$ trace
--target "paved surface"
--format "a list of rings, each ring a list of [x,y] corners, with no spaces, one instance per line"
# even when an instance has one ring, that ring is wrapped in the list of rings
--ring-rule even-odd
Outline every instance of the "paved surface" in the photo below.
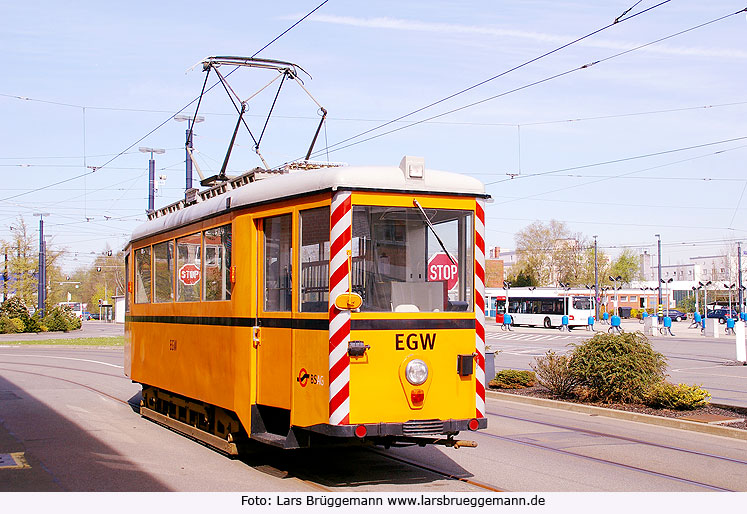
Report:
[[[747,408],[747,366],[737,365],[735,337],[723,335],[723,326],[718,338],[705,337],[696,329],[689,329],[690,322],[673,323],[672,330],[675,336],[658,336],[649,338],[655,350],[665,355],[669,364],[667,372],[669,381],[675,383],[699,384],[711,393],[711,403],[739,406]],[[568,332],[538,327],[516,327],[510,332],[503,331],[492,320],[488,320],[486,327],[486,342],[489,350],[495,351],[495,370],[506,369],[530,370],[535,359],[544,355],[549,349],[559,355],[572,351],[572,345],[582,342],[595,334],[582,327]],[[644,326],[636,320],[623,320],[622,327],[627,332],[642,330]],[[607,325],[597,325],[599,332],[606,331]]]
[[[489,393],[487,401],[488,430],[464,433],[463,438],[478,441],[479,449],[420,448],[414,447],[372,451],[365,448],[328,448],[290,452],[258,447],[242,459],[232,460],[138,416],[126,402],[136,400],[138,387],[123,376],[121,365],[123,348],[38,347],[8,346],[0,348],[0,455],[18,456],[27,466],[15,464],[0,469],[0,491],[248,491],[365,493],[370,492],[476,492],[470,483],[446,479],[426,470],[430,468],[509,491],[675,491],[744,490],[747,486],[747,441],[712,434],[682,430],[596,415],[503,400]],[[34,506],[35,496],[24,496],[24,511]],[[172,510],[190,497],[170,499]],[[424,467],[415,467],[389,456],[410,460]]]

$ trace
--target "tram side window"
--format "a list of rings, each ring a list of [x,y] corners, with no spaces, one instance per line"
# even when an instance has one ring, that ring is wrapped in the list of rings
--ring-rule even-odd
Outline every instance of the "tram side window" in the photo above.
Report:
[[[264,311],[269,312],[291,312],[292,272],[292,216],[288,214],[264,219],[264,300]]]
[[[177,239],[177,301],[181,302],[200,301],[201,276],[201,233],[196,233]]]
[[[204,263],[204,280],[205,286],[204,297],[206,301],[231,300],[231,282],[230,278],[231,262],[231,247],[232,239],[231,224],[204,231],[205,258]]]
[[[154,267],[154,301],[158,303],[169,302],[173,301],[174,271],[174,244],[172,240],[153,245]]]
[[[328,308],[330,232],[330,212],[329,207],[301,211],[300,216],[301,247],[300,256],[301,275],[300,282],[301,294],[299,311],[304,312],[326,312]]]
[[[135,250],[135,303],[149,303],[151,300],[151,247],[145,247]]]

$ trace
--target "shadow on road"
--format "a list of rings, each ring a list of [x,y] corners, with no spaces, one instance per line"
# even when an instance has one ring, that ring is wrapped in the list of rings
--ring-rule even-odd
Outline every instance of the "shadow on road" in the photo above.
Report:
[[[161,492],[170,490],[153,476],[125,458],[116,448],[101,441],[100,437],[107,437],[106,426],[99,423],[98,426],[80,426],[36,399],[22,388],[0,376],[0,454],[22,454],[29,467],[0,467],[0,491],[8,492],[55,491],[150,491]],[[14,369],[12,373],[24,373]]]

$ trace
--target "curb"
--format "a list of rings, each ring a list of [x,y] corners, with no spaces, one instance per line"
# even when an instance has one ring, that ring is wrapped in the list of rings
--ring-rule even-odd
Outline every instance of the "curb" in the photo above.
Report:
[[[545,407],[607,417],[677,429],[686,430],[747,441],[747,430],[733,428],[657,416],[605,408],[547,399],[537,398],[493,391],[486,391],[487,396],[496,399]]]

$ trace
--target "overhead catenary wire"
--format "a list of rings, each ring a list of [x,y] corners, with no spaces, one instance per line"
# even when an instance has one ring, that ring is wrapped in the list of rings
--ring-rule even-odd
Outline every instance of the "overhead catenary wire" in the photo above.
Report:
[[[424,124],[459,126],[495,127],[496,126],[515,127],[519,126],[524,127],[530,126],[581,122],[599,120],[672,113],[688,111],[747,105],[747,101],[740,101],[736,102],[718,103],[705,105],[624,113],[560,119],[523,122],[508,122],[445,121],[441,120],[424,122]],[[83,106],[90,111],[95,109],[117,111],[155,113],[170,113],[174,110],[168,110]],[[376,123],[388,121],[384,119],[368,118],[353,118],[328,116],[327,120],[337,122],[351,122],[355,123],[368,122]],[[14,157],[0,156],[0,160],[47,159],[79,159],[83,156],[56,156]],[[318,120],[317,116],[285,115],[276,114],[275,117],[279,119],[302,120]],[[233,117],[236,113],[207,111],[204,115]],[[2,96],[25,100],[34,100],[27,97],[12,95],[0,94]],[[103,154],[99,155],[88,155],[87,158],[104,157],[110,157],[117,154]],[[245,117],[265,118],[265,115],[247,113]],[[395,123],[407,123],[409,122],[400,120]],[[278,75],[272,82],[279,79]],[[180,148],[166,148],[179,150]],[[134,154],[138,152],[127,152]]]
[[[447,96],[379,125],[342,140],[316,152],[312,155],[317,156],[324,151],[334,151],[349,147],[362,142],[391,133],[392,131],[357,142],[349,145],[341,146],[347,143],[421,112],[459,96],[518,70],[556,53],[577,43],[600,33],[616,25],[616,22],[613,22],[582,36],[511,68]],[[626,19],[620,21],[627,21],[654,9],[669,2],[671,0],[665,0],[659,3],[631,16]],[[408,128],[413,124],[397,129]]]
[[[747,140],[747,136],[742,136],[733,138],[694,145],[644,154],[588,164],[569,167],[530,174],[524,174],[519,177],[507,178],[491,182],[485,183],[485,187],[513,180],[540,177],[580,169],[603,166],[636,160],[665,155],[702,148],[739,141]],[[728,150],[723,150],[710,155],[714,155]],[[743,146],[731,150],[745,148]],[[692,158],[683,160],[686,161],[694,159]],[[660,165],[659,167],[666,165]]]
[[[524,85],[484,99],[431,116],[385,132],[381,133],[341,146],[334,147],[362,136],[389,124],[384,124],[332,145],[329,150],[333,152],[344,149],[403,130],[473,107],[556,79],[563,77],[578,71],[588,69],[597,64],[604,62],[681,35],[747,11],[747,8],[731,13],[698,25],[658,39],[653,41],[580,66]],[[409,116],[409,114],[397,119]],[[318,151],[315,155],[324,150]]]
[[[178,115],[200,99],[202,94],[192,100],[144,135],[128,146],[123,150],[112,157],[102,165],[93,167],[91,171],[45,186],[17,195],[0,199],[0,201],[3,201],[50,188],[74,180],[82,178],[106,167],[120,157],[172,120],[174,116]],[[256,52],[251,57],[256,57],[259,53],[267,48],[327,3],[330,0],[325,0],[316,7]],[[59,102],[45,101],[47,103],[78,108],[83,108],[83,106]],[[209,91],[220,82],[216,82],[207,90]],[[226,76],[230,75],[233,71],[227,74]]]

